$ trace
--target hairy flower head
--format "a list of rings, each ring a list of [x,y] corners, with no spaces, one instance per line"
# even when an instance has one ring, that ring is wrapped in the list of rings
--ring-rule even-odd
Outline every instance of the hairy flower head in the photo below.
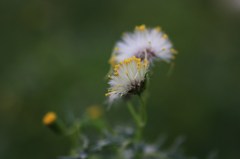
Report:
[[[172,44],[169,39],[167,35],[163,32],[162,31],[160,27],[152,28],[148,28],[144,25],[139,25],[141,26],[136,26],[134,32],[130,33],[125,33],[122,38],[122,40],[116,43],[115,48],[113,52],[112,57],[114,57],[114,62],[120,62],[127,58],[134,56],[138,58],[144,59],[146,54],[148,60],[151,62],[154,60],[160,60],[164,61],[169,62],[173,59],[174,59],[174,55],[176,52],[173,48]],[[113,58],[109,61],[113,62]]]
[[[134,56],[124,60],[118,64],[114,66],[114,70],[109,82],[110,87],[107,94],[105,95],[109,97],[109,101],[111,104],[114,100],[124,96],[136,94],[140,94],[144,89],[145,84],[146,80],[146,76],[148,71],[149,63],[147,59],[142,60]]]

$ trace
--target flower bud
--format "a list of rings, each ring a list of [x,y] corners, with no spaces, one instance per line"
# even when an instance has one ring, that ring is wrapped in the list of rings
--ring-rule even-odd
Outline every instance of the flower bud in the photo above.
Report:
[[[45,114],[42,121],[44,125],[45,125],[51,130],[55,133],[58,134],[63,134],[64,132],[64,127],[63,123],[59,120],[55,112],[49,112]]]

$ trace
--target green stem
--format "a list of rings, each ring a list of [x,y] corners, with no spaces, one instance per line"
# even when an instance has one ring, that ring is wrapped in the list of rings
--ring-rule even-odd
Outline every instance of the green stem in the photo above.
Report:
[[[141,116],[139,116],[131,102],[128,102],[127,104],[129,111],[133,118],[137,126],[137,130],[136,137],[137,140],[141,138],[142,131],[143,125],[141,118]]]
[[[80,127],[80,123],[77,121],[75,122],[74,123],[70,129],[68,135],[71,141],[72,145],[71,144],[71,149],[70,154],[72,155],[76,155],[77,153],[77,148],[79,147],[79,143]]]
[[[146,125],[147,121],[147,115],[146,104],[145,100],[144,100],[142,95],[139,95],[140,102],[141,104],[140,108],[142,123],[143,123],[143,127]]]
[[[138,114],[134,108],[131,102],[129,102],[127,103],[128,109],[133,118],[136,123],[136,125],[139,125],[137,126],[141,125],[141,120],[138,115]]]

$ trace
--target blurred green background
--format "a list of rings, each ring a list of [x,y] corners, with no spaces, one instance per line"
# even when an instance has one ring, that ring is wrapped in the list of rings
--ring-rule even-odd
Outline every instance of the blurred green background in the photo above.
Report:
[[[151,95],[149,102],[149,122],[145,134],[146,140],[152,141],[162,134],[167,135],[169,144],[180,135],[186,136],[184,147],[187,154],[203,158],[213,151],[219,152],[219,159],[235,159],[240,157],[240,98],[240,61],[240,6],[236,0],[113,0],[71,0],[67,1],[59,0],[1,0],[0,5],[0,46],[0,159],[52,159],[68,153],[69,144],[67,140],[52,133],[41,124],[42,116],[49,110],[57,112],[63,119],[67,119],[80,116],[87,106],[94,104],[103,104],[108,83],[104,79],[109,67],[107,61],[114,45],[124,31],[132,31],[135,25],[144,24],[151,26],[160,25],[170,37],[179,53],[176,59],[172,75],[168,76],[169,64],[157,63],[154,68],[154,72],[150,89]],[[115,118],[116,123],[131,120],[125,106],[117,106],[107,113],[110,119]]]

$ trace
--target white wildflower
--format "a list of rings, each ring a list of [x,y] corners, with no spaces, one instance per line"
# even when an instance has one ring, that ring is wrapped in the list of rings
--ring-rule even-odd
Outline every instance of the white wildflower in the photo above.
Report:
[[[140,58],[136,58],[134,55],[133,57],[126,59],[119,63],[120,64],[115,65],[113,74],[110,78],[109,85],[110,85],[110,89],[109,89],[107,94],[105,95],[109,97],[109,102],[111,103],[116,99],[121,98],[119,97],[135,94],[140,94],[144,89],[145,84],[146,80],[146,75],[148,71],[149,63],[148,65],[148,60],[146,59],[142,61]]]
[[[141,25],[136,27],[134,32],[132,33],[125,33],[121,41],[117,42],[111,58],[108,62],[113,65],[122,61],[127,58],[134,56],[138,58],[144,59],[145,58],[145,54],[147,55],[147,59],[151,62],[154,60],[160,60],[164,61],[169,62],[173,59],[174,59],[174,54],[176,54],[176,52],[173,48],[172,44],[166,34],[162,32],[160,27],[154,28],[146,28],[145,25]]]

